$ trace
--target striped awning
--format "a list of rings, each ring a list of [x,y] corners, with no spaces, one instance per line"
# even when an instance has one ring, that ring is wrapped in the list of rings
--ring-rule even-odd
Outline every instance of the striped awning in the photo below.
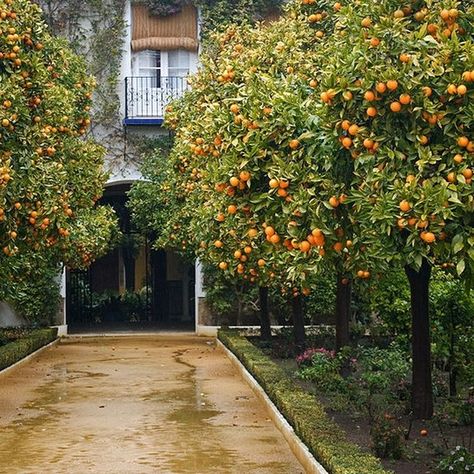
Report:
[[[198,47],[198,34],[197,11],[195,7],[191,5],[185,6],[181,12],[177,14],[164,17],[150,15],[150,14],[145,4],[132,4],[132,51],[155,50],[162,50],[185,49],[191,51],[197,51]]]

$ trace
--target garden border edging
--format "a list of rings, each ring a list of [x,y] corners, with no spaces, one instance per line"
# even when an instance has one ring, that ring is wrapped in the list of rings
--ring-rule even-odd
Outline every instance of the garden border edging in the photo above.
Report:
[[[13,364],[1,370],[0,371],[0,377],[15,369],[18,368],[27,362],[28,362],[44,351],[50,348],[59,343],[60,339],[58,336],[56,339],[41,347],[37,349],[33,352],[27,355]]]
[[[296,434],[293,428],[271,400],[264,390],[256,380],[235,355],[218,339],[216,339],[217,346],[223,350],[229,359],[236,368],[255,394],[260,400],[266,406],[272,420],[287,442],[291,450],[295,456],[302,465],[306,472],[312,474],[329,474],[321,464],[316,460],[307,447]]]

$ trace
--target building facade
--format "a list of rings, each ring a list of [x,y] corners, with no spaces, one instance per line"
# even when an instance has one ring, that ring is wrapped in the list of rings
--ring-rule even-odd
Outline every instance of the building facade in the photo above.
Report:
[[[183,94],[187,87],[187,76],[197,70],[199,46],[199,13],[194,6],[188,5],[179,13],[165,17],[152,15],[145,4],[128,0],[121,3],[123,23],[117,19],[113,25],[109,25],[111,36],[115,28],[122,28],[116,81],[110,81],[119,104],[115,121],[99,120],[92,129],[95,139],[109,150],[106,163],[110,175],[101,203],[112,205],[118,214],[123,238],[119,245],[85,271],[64,271],[62,293],[64,305],[57,322],[63,332],[101,332],[109,330],[185,329],[209,333],[199,324],[200,302],[204,296],[202,287],[200,266],[187,264],[171,249],[156,249],[152,247],[153,236],[142,235],[134,230],[127,204],[127,193],[134,182],[141,179],[138,142],[169,134],[163,126],[164,112],[168,103]],[[94,33],[94,13],[89,11],[75,22],[82,30],[82,36],[93,39]],[[48,11],[48,4],[44,4],[45,14],[54,27],[53,11]],[[108,78],[98,76],[98,95]],[[65,12],[66,24],[71,22],[72,13]],[[70,29],[61,22],[62,34],[67,34]],[[109,5],[114,8],[114,0]]]

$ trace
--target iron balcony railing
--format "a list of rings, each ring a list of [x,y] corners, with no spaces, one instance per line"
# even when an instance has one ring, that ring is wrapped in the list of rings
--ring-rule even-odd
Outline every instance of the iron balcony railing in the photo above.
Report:
[[[180,97],[188,87],[186,77],[127,77],[125,80],[125,105],[126,119],[143,118],[160,118],[164,117],[165,109],[170,102]]]

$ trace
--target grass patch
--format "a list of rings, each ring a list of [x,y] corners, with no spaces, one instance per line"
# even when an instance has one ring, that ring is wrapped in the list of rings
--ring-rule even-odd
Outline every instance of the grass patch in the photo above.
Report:
[[[43,346],[53,341],[57,338],[57,329],[49,328],[43,329],[21,330],[21,337],[11,337],[9,342],[5,342],[8,334],[9,336],[12,330],[0,331],[0,338],[4,344],[0,346],[0,371],[14,364]],[[15,336],[18,334],[14,331]],[[9,333],[5,331],[10,331]]]
[[[217,337],[227,348],[233,352],[264,389],[270,398],[294,429],[296,433],[309,449],[317,460],[332,474],[387,474],[391,471],[385,470],[378,459],[347,440],[344,431],[334,422],[329,418],[320,402],[312,395],[306,392],[293,381],[284,371],[259,349],[236,331],[220,330]]]

